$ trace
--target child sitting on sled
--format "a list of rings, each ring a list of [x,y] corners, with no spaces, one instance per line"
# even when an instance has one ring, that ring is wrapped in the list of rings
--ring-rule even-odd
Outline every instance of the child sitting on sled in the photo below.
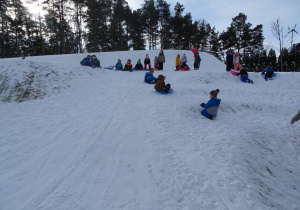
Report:
[[[155,84],[157,80],[158,79],[153,76],[154,71],[152,68],[150,71],[145,73],[144,81],[149,84]]]
[[[116,65],[115,66],[116,70],[118,71],[119,70],[123,71],[123,66],[120,59],[118,59],[118,61]]]
[[[219,89],[215,89],[217,90],[212,90],[210,93],[210,100],[205,104],[206,103],[201,103],[200,106],[204,108],[201,112],[201,114],[207,118],[212,119],[217,116],[218,110],[221,100],[222,99],[217,98],[218,92],[219,94]]]
[[[253,81],[248,78],[248,74],[246,70],[244,69],[243,69],[238,73],[235,75],[239,76],[240,74],[241,78],[241,82],[248,83],[252,83],[253,85]]]
[[[124,67],[124,71],[128,71],[132,72],[134,70],[132,68],[131,59],[128,59],[127,62]]]
[[[136,64],[134,69],[137,70],[143,70],[143,64],[142,66],[141,61],[139,58],[137,63],[138,64]]]
[[[155,85],[154,88],[156,91],[160,92],[165,91],[163,92],[169,93],[167,92],[171,89],[171,85],[169,83],[166,85],[165,86],[165,81],[164,81],[166,78],[166,76],[160,75],[158,77]]]
[[[187,71],[191,69],[189,67],[186,63],[186,61],[185,63],[183,59],[180,59],[178,66],[176,66],[176,70],[179,71]]]

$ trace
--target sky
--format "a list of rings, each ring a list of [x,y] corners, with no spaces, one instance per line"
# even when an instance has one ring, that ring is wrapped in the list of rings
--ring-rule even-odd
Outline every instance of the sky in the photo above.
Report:
[[[215,0],[211,1],[197,0],[190,0],[180,4],[183,4],[185,8],[183,15],[190,12],[194,21],[203,19],[207,21],[211,26],[216,28],[220,33],[225,30],[231,25],[232,19],[242,13],[247,16],[247,22],[251,23],[253,28],[259,24],[263,24],[263,34],[265,38],[264,44],[268,50],[272,44],[275,51],[279,46],[279,42],[274,36],[271,31],[271,24],[279,18],[285,36],[289,31],[288,26],[292,29],[296,26],[296,31],[300,32],[300,7],[299,0],[288,0],[284,1],[278,0],[254,0],[250,1],[246,0],[234,1],[228,0],[230,1]],[[130,8],[135,9],[141,8],[144,3],[144,0],[127,0]],[[174,0],[165,0],[170,6],[170,11],[173,12],[174,7],[178,1]],[[294,33],[293,43],[297,43],[300,42],[300,34]],[[37,7],[31,6],[31,12],[38,11]],[[290,32],[286,39],[287,40],[292,37]],[[290,41],[286,44],[288,48],[291,43]]]
[[[265,38],[265,46],[269,42],[278,47],[278,41],[271,32],[271,25],[274,20],[280,19],[284,34],[288,33],[288,27],[293,28],[297,23],[296,31],[300,32],[300,5],[299,0],[288,0],[284,1],[280,0],[244,0],[234,1],[230,0],[226,1],[222,0],[215,0],[209,1],[205,0],[190,0],[180,4],[184,5],[185,9],[183,13],[184,15],[189,12],[191,13],[193,20],[205,19],[212,27],[215,26],[217,31],[221,32],[229,27],[234,17],[238,16],[239,13],[244,13],[247,17],[247,22],[251,23],[253,29],[256,25],[263,24],[263,34]],[[143,0],[128,0],[129,6],[133,9],[139,9],[144,2]],[[174,7],[178,1],[174,0],[165,0],[170,6],[171,13],[173,11]],[[300,42],[300,35],[294,34],[294,42]]]
[[[225,71],[226,65],[209,53],[199,52],[202,59],[200,70],[182,71],[173,71],[177,54],[186,54],[189,66],[193,66],[193,53],[189,50],[163,50],[166,60],[163,71],[154,71],[155,78],[161,74],[166,76],[165,82],[170,83],[174,92],[170,94],[159,94],[154,90],[154,85],[143,82],[146,71],[119,71],[83,66],[79,63],[88,53],[45,56],[31,56],[24,59],[18,58],[1,59],[0,82],[0,210],[263,210],[300,210],[300,120],[290,125],[291,118],[299,111],[299,92],[300,72],[277,72],[277,76],[272,80],[266,81],[260,73],[249,72],[249,79],[253,80],[254,84],[241,83],[241,78]],[[149,54],[152,63],[160,50],[142,51],[93,52],[99,59],[103,67],[116,64],[119,57],[124,65],[127,59],[131,58],[133,64]],[[221,100],[217,117],[212,120],[207,119],[201,115],[201,103],[207,103],[210,98],[210,90],[220,89],[218,96]]]

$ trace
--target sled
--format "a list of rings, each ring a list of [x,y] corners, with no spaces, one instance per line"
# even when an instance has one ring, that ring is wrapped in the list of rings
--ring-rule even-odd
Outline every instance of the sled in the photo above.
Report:
[[[164,91],[155,91],[159,94],[171,94],[175,92],[173,91],[175,90],[171,89],[167,92],[169,93],[167,93]]]
[[[238,75],[236,74],[240,73],[240,71],[236,71],[232,69],[231,68],[230,73],[233,75]]]
[[[113,70],[114,68],[114,66],[110,66],[108,67],[104,67],[104,69]]]

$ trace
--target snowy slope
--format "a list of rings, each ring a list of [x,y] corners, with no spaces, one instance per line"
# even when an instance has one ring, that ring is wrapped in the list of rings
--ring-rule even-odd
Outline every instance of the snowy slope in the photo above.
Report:
[[[300,209],[300,122],[290,125],[290,119],[299,109],[299,93],[300,73],[281,73],[272,81],[266,81],[257,73],[249,73],[249,77],[254,80],[254,85],[241,83],[238,77],[231,75],[225,71],[225,65],[209,54],[201,53],[202,61],[200,71],[174,72],[176,55],[186,53],[189,67],[193,66],[191,51],[179,51],[165,50],[166,61],[163,72],[155,71],[154,75],[166,74],[166,82],[171,84],[176,93],[169,95],[160,95],[154,92],[153,86],[143,83],[145,71],[133,72],[121,72],[80,66],[79,62],[88,54],[30,57],[23,60],[19,58],[0,60],[0,99],[0,199],[0,209],[9,210],[56,209],[149,209],[188,210],[203,209]],[[159,51],[129,51],[123,52],[95,53],[100,60],[102,66],[114,65],[119,57],[124,65],[129,57],[134,64],[148,52],[152,62]],[[209,92],[217,88],[221,89],[218,97],[222,99],[218,117],[212,121],[201,116],[199,103],[209,101]]]

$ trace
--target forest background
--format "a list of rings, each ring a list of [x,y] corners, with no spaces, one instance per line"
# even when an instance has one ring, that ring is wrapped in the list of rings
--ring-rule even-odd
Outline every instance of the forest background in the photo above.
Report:
[[[287,34],[283,34],[279,17],[272,25],[272,29],[279,42],[279,47],[273,47],[268,49],[264,47],[263,25],[252,26],[247,20],[247,15],[241,13],[232,18],[232,22],[226,31],[219,32],[204,19],[193,21],[191,12],[184,14],[185,6],[177,2],[172,11],[168,2],[161,0],[145,0],[139,9],[133,10],[129,7],[128,2],[124,0],[37,0],[26,1],[30,3],[36,3],[41,9],[39,14],[33,14],[21,0],[0,0],[1,17],[0,24],[1,28],[0,35],[1,39],[0,48],[1,58],[29,56],[82,53],[87,52],[105,52],[114,51],[170,49],[185,50],[195,48],[200,51],[207,52],[224,61],[228,50],[232,49],[240,53],[242,65],[250,71],[260,71],[270,64],[277,71],[300,71],[300,43],[293,44],[293,32],[288,39]]]

